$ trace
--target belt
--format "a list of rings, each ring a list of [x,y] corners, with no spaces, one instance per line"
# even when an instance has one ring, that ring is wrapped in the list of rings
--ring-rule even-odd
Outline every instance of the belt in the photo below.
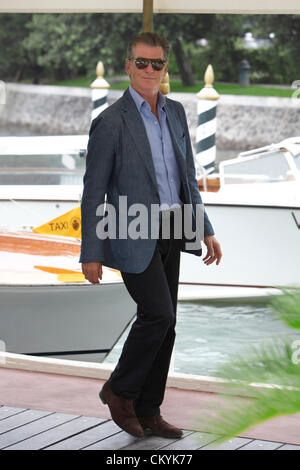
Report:
[[[182,213],[182,207],[176,207],[166,210],[162,210],[161,209],[160,214],[162,217],[167,216],[173,216],[178,213]]]

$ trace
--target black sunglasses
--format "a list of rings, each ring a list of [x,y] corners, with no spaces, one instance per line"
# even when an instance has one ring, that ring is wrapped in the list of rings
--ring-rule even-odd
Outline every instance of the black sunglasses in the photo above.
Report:
[[[134,59],[130,59],[130,61],[133,61],[138,69],[144,69],[148,67],[149,63],[151,63],[152,67],[155,71],[159,71],[162,70],[166,62],[166,60],[158,59],[151,59],[139,57],[140,58]]]

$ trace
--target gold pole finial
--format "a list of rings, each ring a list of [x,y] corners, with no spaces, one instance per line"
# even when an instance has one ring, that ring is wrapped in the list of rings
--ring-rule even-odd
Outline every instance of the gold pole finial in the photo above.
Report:
[[[102,61],[98,61],[96,68],[96,72],[97,78],[102,79],[104,74],[104,66]]]
[[[213,68],[211,64],[209,64],[205,72],[204,76],[205,86],[198,92],[196,96],[200,99],[216,100],[220,97],[216,90],[213,88],[214,74]]]
[[[165,76],[164,76],[159,89],[161,93],[165,96],[170,92],[170,87],[169,76],[168,71]]]
[[[204,75],[205,87],[211,88],[213,87],[214,75],[213,69],[210,63],[207,67],[207,68]]]
[[[109,88],[110,86],[110,84],[103,78],[104,72],[104,66],[102,61],[98,61],[96,68],[96,72],[97,78],[91,83],[90,87],[93,88]]]

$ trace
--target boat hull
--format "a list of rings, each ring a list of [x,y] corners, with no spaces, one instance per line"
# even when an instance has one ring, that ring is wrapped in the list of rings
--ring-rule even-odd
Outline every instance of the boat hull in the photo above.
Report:
[[[8,352],[92,362],[102,362],[115,345],[121,335],[135,315],[136,307],[129,295],[123,283],[108,283],[97,285],[34,285],[30,286],[0,285],[1,304],[0,309],[0,339],[2,344]]]
[[[247,289],[260,289],[273,287],[296,286],[300,284],[300,209],[298,205],[294,207],[223,204],[208,204],[204,203],[215,230],[216,237],[221,244],[223,256],[220,264],[205,265],[202,259],[183,252],[181,259],[180,282],[187,286],[193,286],[193,298],[197,298],[196,290],[198,285],[199,299],[203,297],[203,286],[234,287],[241,287],[246,296]],[[179,298],[184,297],[183,290],[179,291]],[[203,244],[203,255],[206,255],[206,246]],[[220,290],[220,295],[225,295]],[[249,297],[252,297],[249,290]],[[233,295],[235,290],[231,290]]]

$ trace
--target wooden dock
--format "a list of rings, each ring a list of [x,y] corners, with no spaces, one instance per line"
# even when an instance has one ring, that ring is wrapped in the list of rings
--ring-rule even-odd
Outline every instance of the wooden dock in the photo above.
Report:
[[[184,437],[180,439],[171,439],[148,435],[142,438],[136,438],[123,431],[111,420],[101,418],[40,410],[0,406],[0,449],[5,450],[126,450],[239,450],[300,450],[300,446],[285,444],[281,442],[277,442],[237,437],[218,447],[214,447],[214,442],[218,436],[206,433],[189,430],[184,430]]]
[[[40,450],[44,449],[97,450],[132,450],[165,451],[225,449],[230,450],[300,450],[300,413],[280,416],[270,419],[251,428],[221,446],[216,447],[218,436],[210,434],[201,412],[213,409],[220,399],[220,394],[226,391],[226,386],[213,378],[197,376],[169,376],[163,404],[160,409],[163,418],[183,430],[183,439],[167,439],[148,434],[142,438],[136,438],[125,432],[112,421],[108,407],[99,400],[99,391],[110,374],[113,365],[104,364],[78,363],[71,361],[20,355],[9,353],[2,353],[2,363],[0,360],[0,449],[8,450],[17,449]],[[251,397],[234,396],[242,407]]]

